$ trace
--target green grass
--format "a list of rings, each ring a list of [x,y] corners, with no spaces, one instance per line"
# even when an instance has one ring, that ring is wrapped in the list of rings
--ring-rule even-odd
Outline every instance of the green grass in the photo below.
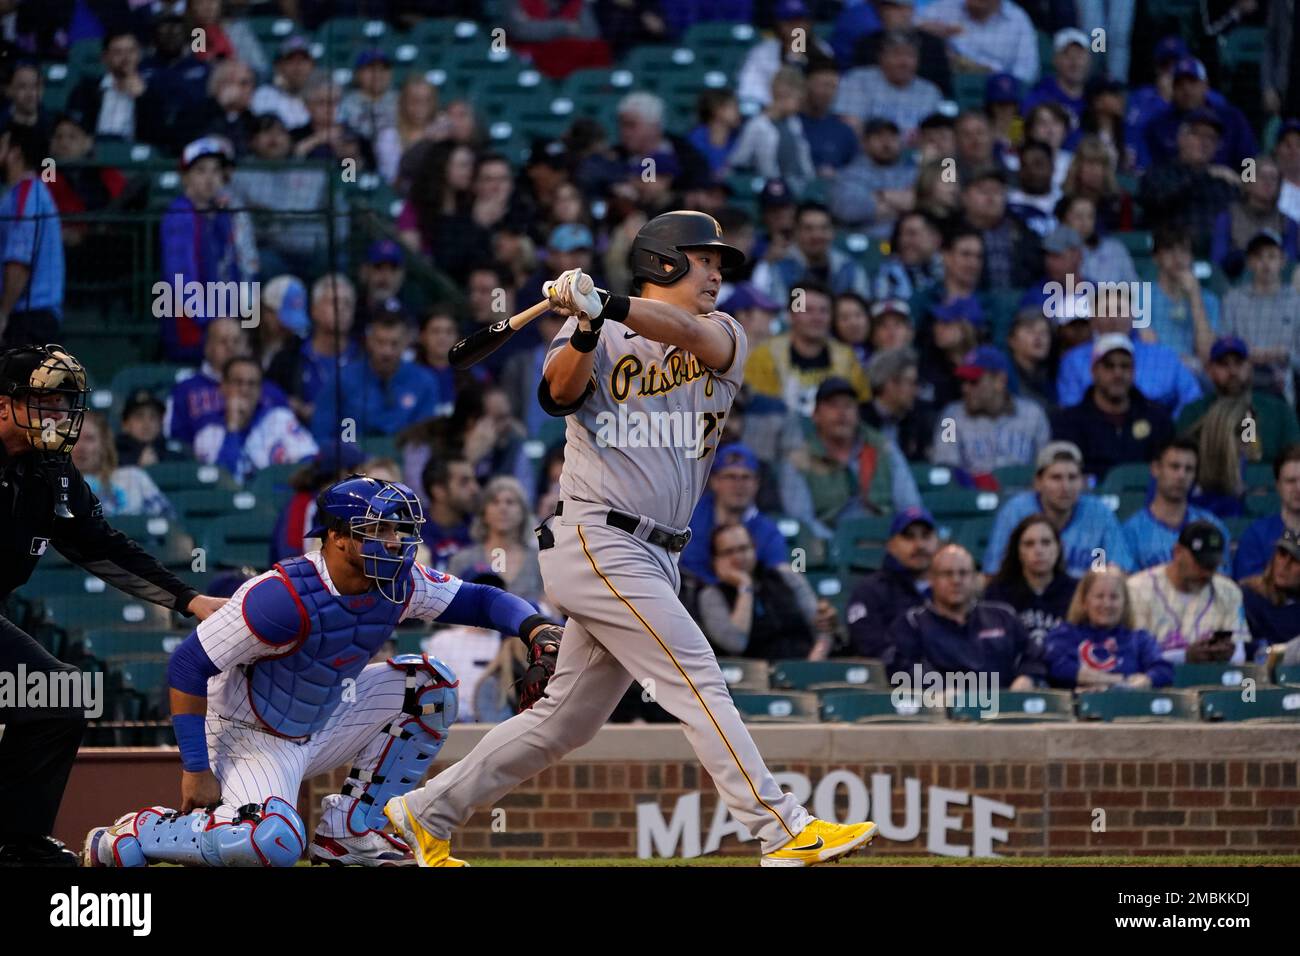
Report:
[[[924,867],[929,866],[987,867],[992,866],[1034,867],[1092,867],[1157,866],[1180,867],[1267,866],[1300,866],[1300,855],[1242,855],[1220,856],[1207,855],[1146,857],[1110,856],[1090,857],[1078,856],[1038,857],[965,858],[868,855],[854,856],[838,865],[871,867],[890,866]],[[473,867],[639,867],[699,866],[720,867],[758,866],[758,856],[729,857],[711,856],[690,859],[676,858],[643,860],[630,858],[504,860],[463,856]]]

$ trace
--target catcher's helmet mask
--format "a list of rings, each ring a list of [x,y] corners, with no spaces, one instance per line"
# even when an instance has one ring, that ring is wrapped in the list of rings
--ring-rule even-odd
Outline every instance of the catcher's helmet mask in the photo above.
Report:
[[[375,582],[381,595],[394,603],[404,603],[409,593],[410,574],[421,539],[420,529],[425,520],[421,503],[413,491],[402,483],[385,481],[358,474],[354,474],[321,490],[317,500],[316,524],[305,536],[324,538],[327,530],[332,530],[360,541],[363,574]]]
[[[719,253],[723,271],[744,265],[745,256],[739,249],[723,241],[723,232],[717,220],[703,212],[684,210],[664,213],[647,222],[638,233],[631,247],[631,262],[635,286],[639,290],[645,281],[666,286],[678,282],[689,272],[690,264],[686,251],[690,249],[712,249]]]
[[[60,344],[19,347],[0,353],[0,393],[9,398],[13,405],[14,423],[25,430],[33,448],[49,456],[68,455],[79,439],[90,392],[84,367]],[[27,422],[23,423],[17,414],[19,405],[25,409]]]

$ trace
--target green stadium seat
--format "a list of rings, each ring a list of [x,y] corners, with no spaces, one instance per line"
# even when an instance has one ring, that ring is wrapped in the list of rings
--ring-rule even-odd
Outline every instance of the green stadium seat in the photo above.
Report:
[[[844,723],[913,723],[946,721],[947,717],[944,708],[925,707],[905,697],[900,697],[896,700],[893,692],[880,690],[854,690],[820,694],[821,719],[825,722]]]
[[[1011,492],[1032,488],[1035,475],[1035,469],[1033,465],[1014,465],[995,469],[994,474],[998,481],[1004,496]]]
[[[162,516],[135,515],[110,516],[109,521],[112,526],[134,540],[143,544],[163,540],[178,530],[175,522],[170,518]]]
[[[806,576],[809,584],[817,596],[828,601],[842,614],[845,608],[850,592],[843,575],[837,571],[830,572],[808,572]]]
[[[146,655],[170,655],[180,643],[189,635],[190,631],[107,628],[99,628],[86,631],[84,638],[84,650],[100,658]]]
[[[884,547],[889,535],[891,519],[887,517],[863,516],[841,520],[835,530],[834,548],[837,562],[841,567],[857,571],[870,571],[879,569],[884,556]]]
[[[1252,462],[1245,465],[1243,477],[1246,487],[1252,489],[1274,489],[1275,483],[1272,462]]]
[[[1071,693],[1063,691],[1044,690],[1024,692],[999,691],[996,700],[996,711],[985,712],[977,702],[960,701],[949,709],[950,719],[961,721],[1010,723],[1032,723],[1074,720],[1074,707]]]
[[[213,491],[232,490],[236,487],[232,476],[223,468],[217,465],[205,465],[187,461],[161,462],[149,466],[146,470],[157,486],[172,499],[173,503],[181,513],[186,513],[176,503],[173,493],[177,492],[209,489]]]
[[[1252,699],[1246,701],[1244,691],[1238,690],[1202,691],[1200,701],[1202,719],[1207,721],[1242,722],[1258,722],[1300,721],[1300,689],[1291,687],[1281,688],[1255,688]]]
[[[275,16],[256,16],[243,18],[258,40],[264,48],[264,52],[269,60],[274,58],[281,43],[298,29],[292,19]]]
[[[106,663],[111,671],[115,671],[121,674],[123,686],[128,689],[139,691],[147,695],[161,695],[165,689],[168,663],[168,657],[160,655],[144,655],[146,656],[108,659]]]
[[[691,49],[707,51],[710,58],[716,52],[731,48],[747,52],[760,38],[752,24],[721,21],[692,23],[683,37],[683,45]]]
[[[817,537],[810,528],[804,525],[796,519],[778,515],[769,515],[786,540],[787,548],[793,564],[800,561],[799,570],[832,570],[830,548],[827,542]]]
[[[952,77],[954,84],[955,99],[961,110],[979,109],[983,107],[987,84],[986,74],[954,72]]]
[[[1290,665],[1279,665],[1276,670],[1274,676],[1274,682],[1279,685],[1290,686],[1300,686],[1300,664],[1292,664]]]
[[[1146,492],[1152,481],[1149,464],[1142,462],[1127,462],[1113,467],[1108,471],[1098,490],[1119,495],[1128,492]]]
[[[101,140],[95,144],[94,159],[96,163],[110,164],[121,167],[129,167],[136,164],[148,163],[156,159],[156,153],[152,145],[141,143],[132,143],[110,140]]]
[[[955,486],[955,477],[952,470],[945,466],[938,466],[925,463],[911,463],[912,474],[920,492],[924,493],[932,490],[949,488]]]
[[[251,512],[258,508],[258,498],[252,491],[238,490],[214,485],[209,487],[178,490],[169,496],[174,506],[188,524],[225,518],[241,512]]]
[[[205,526],[201,539],[202,544],[206,551],[208,564],[213,567],[235,567],[250,566],[260,571],[269,568],[269,547],[270,531],[274,524],[274,515],[261,509],[224,515],[219,521],[212,521]]]
[[[967,488],[952,487],[942,490],[922,491],[922,502],[938,520],[957,520],[980,517],[995,514],[1001,499],[998,493]]]
[[[1265,494],[1247,494],[1243,499],[1247,515],[1254,517],[1263,517],[1275,514],[1280,511],[1280,499],[1276,492],[1270,491]]]
[[[271,465],[258,471],[247,485],[248,489],[254,493],[263,505],[270,503],[278,507],[287,502],[295,493],[289,482],[290,477],[303,467],[301,463]]]
[[[769,689],[770,664],[762,659],[721,657],[717,661],[728,688],[732,690],[761,691]]]
[[[994,527],[995,520],[992,514],[984,517],[965,520],[956,525],[950,540],[965,547],[973,556],[978,565],[981,561]]]
[[[116,627],[166,628],[171,623],[171,611],[129,596],[99,581],[103,587],[102,591],[83,591],[79,593],[49,593],[42,595],[47,620],[69,629]],[[39,595],[27,589],[39,576],[33,576],[32,582],[24,586],[23,593],[30,598]]]
[[[732,698],[746,723],[772,723],[817,721],[819,717],[819,704],[815,694],[797,692],[781,693],[762,693],[736,690],[732,692]]]
[[[1243,68],[1254,68],[1256,71],[1264,55],[1267,38],[1267,28],[1256,26],[1237,26],[1221,33],[1218,38],[1220,67],[1227,71],[1233,71]]]
[[[1180,688],[1230,688],[1239,687],[1247,680],[1252,680],[1256,687],[1269,684],[1266,669],[1259,664],[1203,663],[1180,663],[1175,665],[1174,686]]]
[[[815,690],[825,688],[856,688],[884,684],[886,676],[882,662],[876,659],[864,658],[837,658],[826,660],[815,661],[796,659],[775,661],[772,665],[770,685],[773,689],[788,690]]]
[[[1148,258],[1152,256],[1153,250],[1153,233],[1146,230],[1132,230],[1125,232],[1116,232],[1112,234],[1128,251],[1133,258]]]
[[[1198,705],[1195,693],[1184,690],[1141,690],[1118,688],[1111,690],[1079,693],[1076,699],[1077,716],[1082,720],[1117,722],[1160,722],[1198,720]]]

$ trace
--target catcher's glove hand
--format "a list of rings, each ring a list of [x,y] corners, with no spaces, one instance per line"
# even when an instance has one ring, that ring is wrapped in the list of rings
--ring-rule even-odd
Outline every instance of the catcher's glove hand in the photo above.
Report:
[[[534,629],[530,636],[524,675],[520,681],[518,712],[529,709],[542,698],[548,696],[545,689],[555,670],[563,628],[554,624],[544,624]]]

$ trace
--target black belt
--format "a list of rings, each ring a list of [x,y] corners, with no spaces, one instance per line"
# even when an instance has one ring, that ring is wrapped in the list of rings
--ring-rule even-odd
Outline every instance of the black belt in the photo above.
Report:
[[[655,525],[645,540],[652,544],[663,548],[672,553],[682,552],[690,541],[693,534],[689,528],[680,533],[672,533]],[[612,509],[606,514],[605,524],[635,536],[641,522],[639,516]],[[555,515],[562,515],[564,501],[557,502]]]

